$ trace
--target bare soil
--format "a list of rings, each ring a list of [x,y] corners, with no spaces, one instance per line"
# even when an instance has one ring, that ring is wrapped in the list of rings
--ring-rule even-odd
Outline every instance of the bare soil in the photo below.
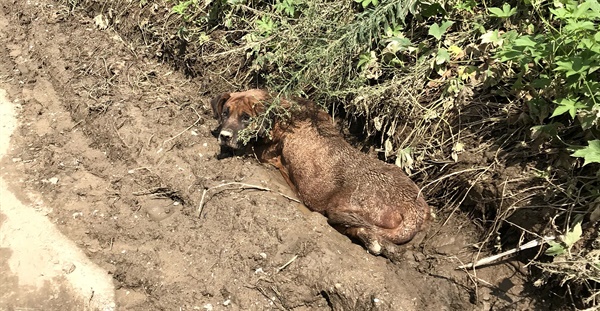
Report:
[[[208,100],[199,83],[153,58],[152,53],[131,44],[113,31],[98,29],[91,17],[68,13],[67,8],[49,0],[27,1],[0,0],[0,87],[7,90],[12,101],[18,104],[21,124],[13,138],[12,147],[1,166],[10,167],[7,177],[14,191],[27,201],[26,192],[40,193],[49,209],[48,217],[96,263],[111,275],[117,289],[117,307],[122,310],[514,310],[556,309],[546,297],[527,282],[528,268],[515,259],[473,271],[454,270],[461,264],[483,256],[473,245],[479,241],[481,232],[465,214],[458,210],[444,226],[441,221],[434,223],[425,237],[407,245],[401,263],[374,256],[328,226],[325,218],[276,193],[292,194],[276,171],[250,157],[217,158],[219,147],[210,132],[216,125],[209,112]],[[203,190],[229,182],[240,182],[271,188],[274,192],[240,188],[234,185],[209,191],[200,218],[197,213]],[[0,307],[10,311],[11,304]]]

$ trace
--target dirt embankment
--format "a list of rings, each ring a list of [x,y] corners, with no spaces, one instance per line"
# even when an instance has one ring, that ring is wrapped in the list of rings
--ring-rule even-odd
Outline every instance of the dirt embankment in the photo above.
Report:
[[[199,97],[199,86],[165,64],[161,64],[110,30],[99,31],[90,17],[69,14],[67,9],[51,1],[21,2],[1,0],[3,24],[0,53],[0,87],[8,89],[10,99],[19,104],[21,123],[4,164],[11,168],[9,176],[13,189],[40,193],[49,207],[48,217],[94,261],[111,275],[117,288],[117,305],[124,310],[226,310],[278,309],[283,310],[445,310],[533,309],[550,307],[525,282],[525,268],[518,262],[503,263],[476,271],[455,271],[456,267],[476,255],[477,230],[467,217],[457,212],[446,225],[435,223],[424,240],[407,245],[403,261],[394,263],[381,257],[371,256],[361,247],[329,227],[321,215],[306,212],[284,197],[271,192],[232,189],[210,194],[200,217],[195,216],[203,189],[229,182],[241,182],[264,186],[284,192],[289,191],[276,172],[250,158],[215,159],[219,147],[209,131],[217,124],[210,118],[206,98]]]

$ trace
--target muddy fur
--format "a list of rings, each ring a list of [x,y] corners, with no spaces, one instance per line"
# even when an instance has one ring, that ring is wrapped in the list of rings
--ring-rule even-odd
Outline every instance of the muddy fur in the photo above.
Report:
[[[355,149],[345,141],[337,129],[331,117],[312,103],[303,100],[293,110],[290,120],[276,122],[270,134],[270,138],[264,137],[255,143],[258,157],[261,161],[271,163],[278,168],[288,183],[296,192],[307,207],[326,216],[330,224],[341,232],[362,242],[371,253],[378,254],[390,250],[394,245],[408,242],[420,231],[430,215],[430,209],[419,189],[399,167],[371,158]],[[264,110],[264,102],[269,100],[270,96],[263,90],[250,90],[245,92],[223,94],[212,101],[212,105],[215,116],[220,119],[220,145],[235,148],[241,148],[241,144],[238,140],[238,132],[248,126],[247,118],[242,116],[255,116]],[[284,106],[293,107],[289,101],[281,101]]]

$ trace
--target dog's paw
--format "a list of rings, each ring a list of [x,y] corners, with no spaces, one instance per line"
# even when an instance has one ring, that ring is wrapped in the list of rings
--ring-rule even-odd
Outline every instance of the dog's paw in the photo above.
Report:
[[[367,250],[370,251],[368,252],[374,255],[380,255],[383,249],[379,241],[375,240],[370,240],[367,246]]]

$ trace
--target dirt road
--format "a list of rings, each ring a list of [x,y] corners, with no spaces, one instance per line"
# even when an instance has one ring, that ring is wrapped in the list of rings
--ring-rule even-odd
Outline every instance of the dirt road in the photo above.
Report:
[[[479,255],[472,245],[478,241],[478,230],[466,216],[459,213],[451,217],[447,225],[435,224],[425,239],[406,246],[403,262],[393,263],[383,257],[375,257],[330,227],[323,216],[303,211],[294,203],[274,192],[226,187],[210,190],[200,218],[197,214],[200,197],[205,189],[231,182],[255,184],[290,193],[275,171],[257,163],[252,157],[217,160],[218,145],[209,132],[217,123],[211,119],[203,90],[196,82],[153,58],[153,52],[131,44],[114,31],[97,29],[92,16],[75,12],[71,15],[67,8],[49,0],[31,2],[0,0],[0,88],[6,89],[8,99],[19,107],[17,114],[20,121],[2,164],[7,185],[17,193],[32,193],[43,202],[42,214],[78,247],[82,253],[109,275],[116,289],[115,300],[119,310],[477,310],[549,308],[526,281],[526,270],[518,260],[474,271],[456,271],[455,267]],[[43,310],[64,310],[66,306],[77,306],[77,296],[64,291],[63,306],[37,300]],[[17,296],[1,297],[0,310],[18,306]],[[79,265],[70,273],[69,261],[58,261],[58,266],[67,279],[79,270]],[[23,281],[12,276],[19,272],[10,266],[5,274],[19,289]],[[16,246],[18,237],[7,233],[3,241]],[[10,232],[11,224],[4,219],[1,229]],[[31,205],[31,198],[20,195],[20,199]],[[46,246],[59,244],[39,239]],[[7,199],[2,195],[2,214]],[[28,238],[27,247],[36,247]]]
[[[43,201],[34,194],[22,192],[17,194],[27,198],[28,204],[23,204],[9,188],[4,179],[0,175],[0,265],[2,269],[0,276],[0,308],[23,310],[27,309],[64,310],[114,310],[114,287],[111,279],[106,272],[90,261],[84,253],[70,240],[58,231],[44,213],[45,207]],[[9,101],[5,90],[0,89],[0,158],[4,157],[9,149],[10,138],[17,125],[17,121],[14,104]]]

